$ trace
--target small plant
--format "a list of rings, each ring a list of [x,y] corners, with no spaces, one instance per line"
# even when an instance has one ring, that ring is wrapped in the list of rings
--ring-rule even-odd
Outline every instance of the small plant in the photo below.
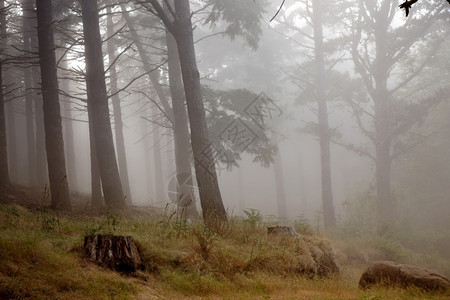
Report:
[[[5,224],[9,225],[10,226],[15,226],[16,220],[20,217],[19,212],[16,208],[12,207],[8,207],[6,211],[6,217]]]
[[[61,232],[61,228],[60,219],[58,215],[54,215],[50,214],[48,210],[45,206],[46,200],[47,202],[50,196],[50,193],[46,185],[44,192],[44,194],[41,205],[41,208],[39,209],[40,213],[38,218],[41,223],[41,226],[43,230],[48,231],[53,231],[58,230],[59,234]]]
[[[245,213],[247,218],[248,219],[244,220],[250,224],[252,228],[256,228],[256,225],[262,221],[263,220],[263,216],[261,214],[259,210],[255,209],[247,209],[243,211]]]
[[[102,220],[95,222],[86,228],[85,235],[89,236],[101,233],[110,234],[114,233],[116,231],[117,227],[119,224],[119,217],[117,213],[112,210],[108,208]]]
[[[202,227],[193,228],[192,231],[193,236],[195,237],[199,245],[199,247],[197,250],[205,260],[207,260],[213,247],[215,246],[215,242],[217,241],[218,237],[216,232],[212,230],[205,226],[200,226]]]
[[[294,227],[297,233],[307,235],[312,235],[314,232],[307,218],[300,216],[298,219],[294,220]]]

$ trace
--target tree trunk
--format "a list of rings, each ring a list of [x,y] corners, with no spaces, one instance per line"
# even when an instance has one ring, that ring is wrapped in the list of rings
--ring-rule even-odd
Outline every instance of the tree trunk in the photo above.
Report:
[[[148,121],[145,120],[147,116],[143,115],[141,118],[141,127],[142,133],[143,139],[142,137],[143,152],[145,159],[144,158],[145,168],[145,173],[146,189],[146,193],[149,206],[154,203],[153,192],[154,194],[153,179],[152,174],[151,161],[149,152],[150,146],[148,130],[147,129]]]
[[[276,194],[276,198],[278,209],[278,216],[283,219],[287,219],[287,209],[285,191],[283,170],[281,156],[279,148],[274,159],[274,168],[275,182]]]
[[[32,69],[31,64],[23,69],[24,73],[25,103],[27,145],[28,167],[28,184],[32,186],[37,185],[37,180],[36,176],[37,172],[36,165],[36,153],[35,132],[34,123],[35,123],[33,110],[34,104],[34,94],[37,92],[33,89],[32,74]],[[32,21],[34,20],[32,0],[23,0],[22,6],[23,12],[23,21],[22,25],[24,50],[30,61],[32,60],[31,54],[32,50],[31,43],[31,33],[33,26]]]
[[[61,121],[56,63],[55,50],[53,34],[53,26],[52,4],[51,0],[41,0],[36,1],[39,48],[39,58],[41,70],[44,120],[45,136],[48,167],[51,196],[51,204],[52,208],[64,209],[68,210],[71,208],[66,171],[63,139]]]
[[[153,134],[152,132],[153,142],[152,144],[154,163],[155,189],[156,193],[156,201],[157,203],[165,201],[165,197],[163,183],[163,176],[164,178],[162,166],[161,148],[161,144],[160,142],[161,138],[160,131],[160,127],[157,123],[153,123]],[[157,111],[153,106],[152,112],[153,116],[157,116]]]
[[[114,64],[115,58],[115,52],[114,39],[110,37],[107,42],[108,56],[110,65],[109,69],[110,77],[110,88],[112,96],[113,113],[115,126],[114,125],[116,142],[118,162],[121,181],[122,182],[127,204],[131,205],[132,201],[131,192],[129,181],[128,168],[125,148],[125,144],[123,130],[122,112],[121,110],[120,99],[118,95],[117,78],[116,69]],[[114,33],[113,23],[111,11],[111,7],[107,7],[107,36],[112,37]]]
[[[376,103],[375,116],[375,125],[377,138],[375,147],[376,161],[376,188],[377,210],[377,218],[380,223],[394,221],[395,211],[395,204],[392,199],[391,190],[391,165],[392,161],[390,148],[391,144],[391,140],[389,137],[389,125],[388,106],[385,100],[380,98]]]
[[[385,20],[380,17],[375,28],[376,52],[376,63],[374,67],[375,90],[373,94],[374,98],[375,116],[374,114],[375,124],[374,124],[376,135],[375,149],[376,163],[376,188],[377,214],[379,223],[390,222],[394,222],[395,212],[395,204],[392,198],[391,191],[391,170],[392,156],[391,158],[392,128],[391,123],[393,119],[391,113],[392,105],[387,87],[387,79],[389,76],[389,63],[386,55],[387,51],[387,41]]]
[[[320,146],[322,194],[322,199],[324,222],[324,227],[327,229],[336,225],[336,219],[334,210],[332,190],[331,167],[330,140],[329,134],[328,111],[325,92],[326,91],[325,70],[323,39],[322,16],[322,0],[312,0],[313,10],[314,42],[316,72],[316,98],[318,105],[319,140]]]
[[[149,79],[153,86],[161,102],[165,115],[169,120],[169,121],[173,122],[173,113],[166,96],[159,82],[159,77],[154,69],[150,63],[151,61],[144,48],[139,35],[138,36],[134,23],[130,19],[128,12],[127,12],[124,4],[121,5],[122,14],[125,20],[130,31],[131,36],[138,50],[139,55],[143,64],[144,70],[148,75]]]
[[[238,201],[239,212],[242,213],[243,213],[246,208],[245,194],[244,183],[244,178],[243,173],[242,166],[239,166],[237,169],[238,177],[237,175],[238,183]]]
[[[4,104],[6,112],[7,118],[7,144],[8,162],[10,178],[12,182],[18,182],[18,168],[17,145],[17,141],[16,136],[17,132],[16,127],[16,115],[14,107],[14,102],[11,100]]]
[[[195,169],[198,185],[203,216],[206,225],[213,225],[220,220],[226,220],[226,213],[219,188],[214,159],[211,155],[213,151],[208,135],[204,105],[201,92],[200,75],[197,66],[193,36],[193,31],[192,27],[190,5],[188,0],[177,0],[175,3],[175,10],[177,15],[177,19],[172,29],[172,33],[177,43],[181,69],[187,105],[191,135],[191,144],[193,151]]]
[[[64,119],[64,131],[65,135],[64,137],[65,143],[66,157],[68,173],[68,180],[72,189],[76,189],[77,185],[77,176],[75,156],[75,151],[74,136],[72,114],[72,107],[70,102],[70,98],[66,96],[62,96],[63,113]],[[61,79],[62,87],[62,91],[68,94],[70,90],[70,83],[68,78]],[[61,61],[62,68],[67,70],[67,61],[63,58]]]
[[[88,107],[92,112],[92,117],[95,144],[103,191],[106,205],[115,208],[123,208],[125,205],[125,201],[117,163],[109,114],[109,110],[105,79],[103,58],[102,51],[102,42],[100,34],[99,23],[98,6],[97,1],[89,0],[80,0],[82,9],[83,29],[85,44],[86,72],[86,80],[88,99]]]
[[[174,119],[173,125],[175,154],[176,174],[178,186],[178,194],[182,198],[180,202],[184,205],[188,217],[197,217],[198,213],[195,204],[195,199],[192,194],[191,188],[193,184],[192,179],[192,175],[189,137],[188,118],[185,103],[182,78],[180,65],[177,46],[176,42],[171,33],[166,30],[166,39],[168,55],[168,67],[169,81]]]
[[[33,87],[33,91],[35,118],[35,146],[36,168],[36,175],[37,185],[42,187],[48,183],[48,175],[46,154],[45,145],[45,131],[44,127],[43,104],[42,95],[37,92],[39,88],[39,83],[41,82],[39,66],[33,65],[31,69]],[[30,43],[32,51],[38,53],[38,44],[37,33],[35,30],[31,30],[30,39]],[[32,25],[32,29],[36,27],[36,19],[35,10],[30,15],[32,22],[30,21]],[[30,7],[33,8],[32,4],[33,0],[28,0],[30,2]]]
[[[88,109],[89,131],[90,150],[91,172],[91,203],[93,208],[99,208],[103,207],[104,203],[103,198],[101,180],[100,171],[97,156],[97,152],[95,142],[93,125],[93,121],[92,110]]]
[[[4,58],[3,55],[5,50],[6,38],[7,34],[6,29],[6,12],[2,11],[5,9],[5,4],[4,0],[0,0],[0,55],[3,57],[0,57],[0,187],[8,186],[10,183],[9,171],[8,162],[7,139],[6,129],[5,108],[3,77]]]

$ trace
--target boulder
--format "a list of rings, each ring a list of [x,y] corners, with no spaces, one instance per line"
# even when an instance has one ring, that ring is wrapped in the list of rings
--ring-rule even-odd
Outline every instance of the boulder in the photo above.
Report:
[[[359,288],[366,289],[378,284],[380,285],[402,287],[400,288],[416,287],[429,292],[432,291],[441,291],[446,292],[450,286],[450,282],[448,278],[434,271],[410,265],[400,264],[390,261],[377,261],[368,267],[361,276],[359,283]]]
[[[138,249],[132,236],[117,236],[110,234],[105,234],[103,235],[99,234],[97,235],[86,236],[84,242],[84,250],[90,261],[99,264],[99,265],[108,267],[119,272],[130,273],[134,272],[141,267],[142,264]]]

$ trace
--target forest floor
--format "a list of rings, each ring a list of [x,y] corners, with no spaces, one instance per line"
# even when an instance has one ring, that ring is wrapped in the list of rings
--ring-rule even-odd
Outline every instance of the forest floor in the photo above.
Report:
[[[78,195],[73,196],[77,200],[72,213],[58,213],[49,209],[45,192],[22,187],[0,188],[0,299],[233,299],[450,299],[450,294],[428,294],[416,289],[403,289],[378,287],[368,290],[358,289],[358,280],[365,267],[373,260],[393,260],[404,263],[415,263],[425,267],[434,268],[448,276],[450,260],[434,255],[413,252],[391,242],[353,236],[340,233],[316,233],[303,221],[294,224],[296,230],[303,237],[329,244],[334,249],[341,274],[325,278],[306,276],[291,267],[295,257],[290,251],[294,251],[291,244],[282,242],[275,243],[267,238],[266,227],[274,222],[267,222],[256,213],[244,218],[231,218],[229,224],[221,228],[221,234],[212,233],[199,224],[178,222],[169,209],[163,211],[149,208],[133,208],[119,214],[109,211],[103,213],[90,211],[87,206],[88,198]],[[138,244],[144,266],[143,270],[128,276],[106,269],[89,262],[83,254],[82,245],[85,236],[95,233],[110,233],[133,236]]]

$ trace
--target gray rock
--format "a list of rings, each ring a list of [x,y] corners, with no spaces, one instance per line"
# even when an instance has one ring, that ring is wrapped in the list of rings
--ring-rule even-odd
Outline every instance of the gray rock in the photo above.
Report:
[[[434,271],[410,265],[400,264],[390,261],[377,261],[368,267],[361,276],[359,283],[359,288],[366,289],[376,285],[394,286],[402,288],[415,287],[428,291],[433,291],[446,292],[450,286],[450,282],[447,277]]]

